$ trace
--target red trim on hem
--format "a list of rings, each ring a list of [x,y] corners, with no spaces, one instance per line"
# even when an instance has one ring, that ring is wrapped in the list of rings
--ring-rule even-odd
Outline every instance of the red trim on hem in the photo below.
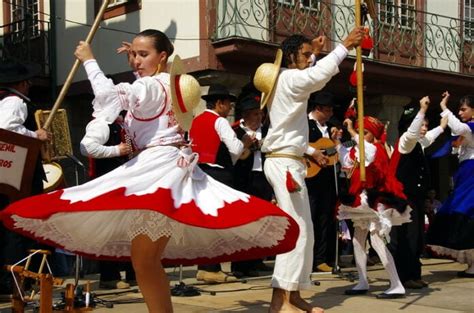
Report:
[[[163,263],[188,265],[195,264],[202,264],[259,258],[287,252],[293,249],[299,234],[298,224],[287,214],[270,203],[250,195],[249,201],[252,205],[241,200],[225,204],[225,209],[220,209],[217,216],[205,215],[193,201],[183,204],[178,208],[174,207],[170,189],[158,189],[155,193],[141,196],[133,195],[126,196],[124,186],[87,201],[80,201],[72,203],[68,200],[61,200],[62,190],[46,194],[31,197],[15,202],[0,213],[0,217],[9,229],[53,246],[61,246],[49,239],[36,238],[31,232],[14,228],[13,214],[24,218],[45,219],[56,213],[65,212],[98,211],[132,209],[144,209],[153,210],[183,224],[212,229],[225,229],[244,225],[268,216],[274,216],[287,217],[289,224],[285,234],[285,238],[279,242],[277,246],[266,248],[257,247],[244,251],[240,251],[227,255],[223,255],[212,258],[203,257],[192,259],[183,259],[163,260]],[[98,259],[125,260],[129,257],[116,257],[91,255],[77,251],[71,251],[79,254]]]

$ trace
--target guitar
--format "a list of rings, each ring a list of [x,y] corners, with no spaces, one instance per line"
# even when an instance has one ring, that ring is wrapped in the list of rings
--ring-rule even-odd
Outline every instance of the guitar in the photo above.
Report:
[[[260,150],[260,148],[263,142],[263,139],[259,140],[258,140],[248,148],[245,148],[239,158],[239,160],[246,160],[251,154],[252,153],[258,150]]]
[[[328,161],[327,166],[332,166],[337,163],[338,158],[336,145],[331,139],[323,137],[314,142],[308,144],[315,149],[319,150],[323,150],[323,153],[328,157]],[[321,166],[318,165],[316,161],[312,156],[306,155],[305,159],[307,167],[307,171],[306,178],[311,178],[317,175],[321,169]],[[341,144],[346,147],[352,147],[356,145],[355,141],[350,140]]]

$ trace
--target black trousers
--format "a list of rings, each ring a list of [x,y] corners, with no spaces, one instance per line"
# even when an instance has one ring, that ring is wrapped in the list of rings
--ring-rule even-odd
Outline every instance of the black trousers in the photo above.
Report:
[[[424,199],[418,199],[418,197],[412,197],[408,196],[409,201],[412,208],[411,215],[412,222],[393,227],[390,234],[391,240],[388,246],[394,258],[397,271],[401,281],[405,282],[409,280],[417,280],[421,279],[421,264],[420,259],[423,248],[424,218],[424,208],[423,210]]]
[[[321,169],[318,175],[311,179],[307,179],[307,184],[309,200],[315,240],[313,252],[313,268],[323,263],[333,264],[335,260],[335,255],[337,222],[335,217],[336,197],[336,188],[334,171],[333,167]]]
[[[218,181],[228,186],[233,187],[233,178],[232,171],[223,168],[210,166],[206,164],[199,164],[199,167],[207,174]],[[218,264],[202,265],[198,265],[198,270],[201,270],[211,272],[218,272],[222,270],[221,266],[218,262]]]
[[[242,190],[242,191],[270,202],[273,196],[273,190],[271,186],[266,179],[265,174],[261,171],[253,171],[249,173],[249,180],[247,186],[241,186],[245,188],[237,188]],[[263,263],[263,259],[258,259],[254,260],[238,261],[231,263],[231,271],[235,273],[236,272],[240,272],[244,274],[249,271],[255,270],[255,267],[259,264]]]
[[[128,281],[132,280],[136,280],[134,271],[131,262],[104,261],[99,261],[100,282],[121,280],[120,270],[125,270],[126,274],[126,280]]]

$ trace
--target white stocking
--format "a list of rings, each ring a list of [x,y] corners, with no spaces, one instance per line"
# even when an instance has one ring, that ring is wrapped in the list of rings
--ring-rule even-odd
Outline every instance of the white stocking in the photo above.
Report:
[[[359,227],[355,227],[354,233],[353,244],[354,254],[356,266],[359,278],[359,283],[351,289],[358,290],[368,290],[369,286],[367,278],[367,256],[365,246],[366,248],[366,243],[368,231]]]
[[[376,231],[371,233],[371,242],[372,246],[377,253],[383,265],[389,276],[390,282],[390,288],[383,293],[387,294],[398,293],[405,294],[405,289],[402,284],[399,278],[395,265],[394,260],[390,252],[386,246],[383,240]]]

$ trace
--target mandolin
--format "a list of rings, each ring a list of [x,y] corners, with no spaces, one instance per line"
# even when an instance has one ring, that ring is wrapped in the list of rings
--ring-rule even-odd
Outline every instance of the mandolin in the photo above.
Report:
[[[327,166],[332,166],[337,163],[338,158],[336,144],[331,139],[322,137],[315,142],[310,142],[309,145],[315,149],[319,150],[323,150],[323,153],[328,157],[328,161]],[[305,159],[307,167],[307,171],[306,178],[311,178],[317,175],[321,169],[321,166],[318,165],[316,161],[312,156],[306,155]],[[356,144],[354,140],[350,140],[341,144],[346,147],[351,147]]]

